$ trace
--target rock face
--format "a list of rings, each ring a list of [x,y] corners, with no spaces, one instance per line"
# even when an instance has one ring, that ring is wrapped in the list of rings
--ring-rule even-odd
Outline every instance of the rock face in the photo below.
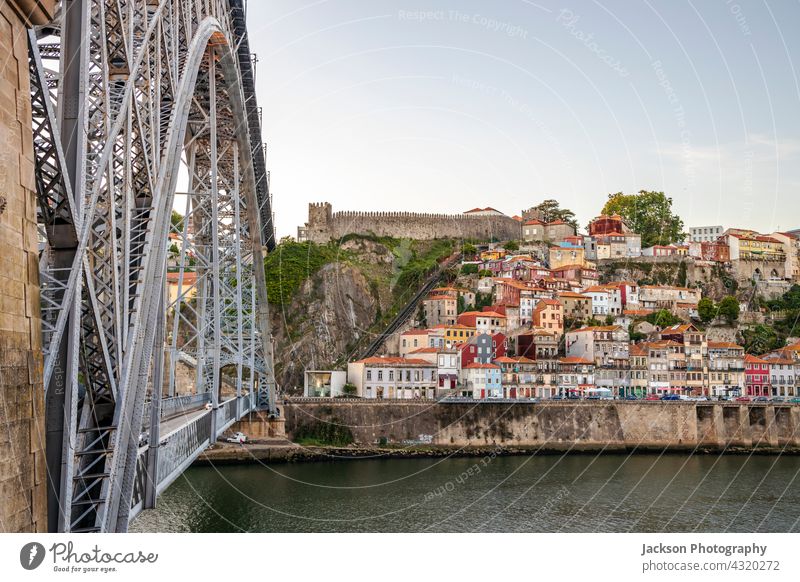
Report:
[[[305,369],[327,369],[349,353],[352,345],[374,324],[379,312],[380,292],[358,268],[342,262],[334,262],[326,265],[305,282],[288,307],[271,306],[271,322],[275,345],[275,358],[278,383],[286,393],[301,393],[303,386],[303,373]]]

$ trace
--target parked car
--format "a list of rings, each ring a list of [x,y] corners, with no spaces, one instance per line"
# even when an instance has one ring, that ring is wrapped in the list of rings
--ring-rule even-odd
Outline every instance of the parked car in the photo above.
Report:
[[[790,400],[791,403],[800,403],[800,397],[795,397]]]
[[[753,402],[769,402],[770,399],[768,397],[764,396],[758,396],[752,399]]]
[[[243,444],[247,442],[248,440],[247,436],[241,432],[237,432],[232,435],[226,438],[226,442],[232,443]]]
[[[625,400],[630,400],[632,401],[639,400],[639,399],[636,395],[630,394],[624,397]]]
[[[677,401],[681,400],[681,399],[680,395],[676,394],[667,394],[663,396],[662,395],[661,400],[666,401]]]
[[[650,394],[646,396],[645,400],[648,401],[656,401],[661,400],[661,398],[655,394]]]
[[[749,402],[753,399],[751,397],[747,396],[740,396],[735,399],[736,402]]]
[[[787,401],[786,398],[779,396],[775,396],[770,399],[771,402],[782,403]]]
[[[553,396],[549,399],[554,400],[563,400],[567,399],[565,397],[560,395],[555,395],[557,396]]]

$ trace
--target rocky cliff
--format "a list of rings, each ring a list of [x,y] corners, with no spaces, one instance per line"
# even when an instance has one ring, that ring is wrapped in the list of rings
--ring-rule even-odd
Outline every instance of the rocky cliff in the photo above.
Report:
[[[290,394],[301,394],[303,387],[303,372],[307,369],[343,369],[348,358],[358,347],[366,345],[374,334],[380,332],[405,301],[416,292],[417,286],[438,260],[449,254],[452,247],[449,241],[416,241],[371,237],[354,237],[335,245],[318,246],[308,242],[308,252],[326,257],[323,261],[306,260],[303,266],[306,270],[298,287],[290,292],[274,293],[270,305],[271,326],[275,345],[274,355],[277,381],[283,391]],[[267,278],[279,278],[292,267],[285,261],[273,269],[267,268]]]

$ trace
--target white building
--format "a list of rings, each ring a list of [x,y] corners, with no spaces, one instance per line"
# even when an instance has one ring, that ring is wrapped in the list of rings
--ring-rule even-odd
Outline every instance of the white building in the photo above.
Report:
[[[583,290],[583,294],[592,298],[592,315],[596,317],[599,316],[605,316],[609,314],[613,301],[614,291],[610,288],[598,286],[593,286]]]
[[[479,312],[475,317],[475,325],[477,334],[485,333],[490,335],[494,335],[498,333],[506,334],[507,324],[507,319],[505,315],[494,312],[489,311],[485,312]]]
[[[356,386],[358,396],[365,398],[392,399],[405,399],[434,398],[437,384],[437,364],[421,359],[390,357],[372,357],[349,363],[347,374],[348,382]]]
[[[405,357],[412,352],[423,347],[429,347],[428,330],[422,329],[410,329],[400,334],[399,353],[401,357]]]
[[[689,232],[689,241],[694,242],[707,242],[714,241],[721,236],[725,230],[724,226],[717,225],[712,226],[690,227]]]
[[[615,365],[617,360],[629,358],[629,335],[626,329],[616,325],[610,326],[601,326],[585,327],[566,333],[565,343],[566,355],[575,357],[593,362],[597,366],[608,366]]]
[[[460,360],[458,350],[439,351],[437,358],[438,390],[451,390],[456,388],[458,381],[460,369]]]
[[[501,369],[499,365],[474,362],[466,366],[461,369],[461,379],[463,390],[462,395],[477,399],[492,398],[499,398],[503,396],[502,377]]]
[[[343,388],[347,379],[347,372],[342,370],[328,370],[324,371],[314,370],[306,370],[304,374],[304,397],[316,397],[327,398],[339,396],[343,394]]]

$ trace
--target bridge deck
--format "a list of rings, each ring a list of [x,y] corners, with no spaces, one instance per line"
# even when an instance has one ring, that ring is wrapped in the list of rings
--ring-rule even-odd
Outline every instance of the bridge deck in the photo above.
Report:
[[[159,427],[161,435],[158,448],[147,444],[138,448],[135,488],[131,504],[131,519],[144,509],[144,493],[147,476],[148,457],[156,450],[158,455],[157,464],[156,492],[159,496],[213,441],[217,439],[235,422],[255,408],[256,397],[253,393],[239,398],[234,397],[222,402],[216,410],[207,409],[205,395],[167,399],[162,402],[162,415],[166,411],[170,412],[169,416],[162,417]],[[212,417],[216,413],[216,433],[213,439],[211,435]]]

